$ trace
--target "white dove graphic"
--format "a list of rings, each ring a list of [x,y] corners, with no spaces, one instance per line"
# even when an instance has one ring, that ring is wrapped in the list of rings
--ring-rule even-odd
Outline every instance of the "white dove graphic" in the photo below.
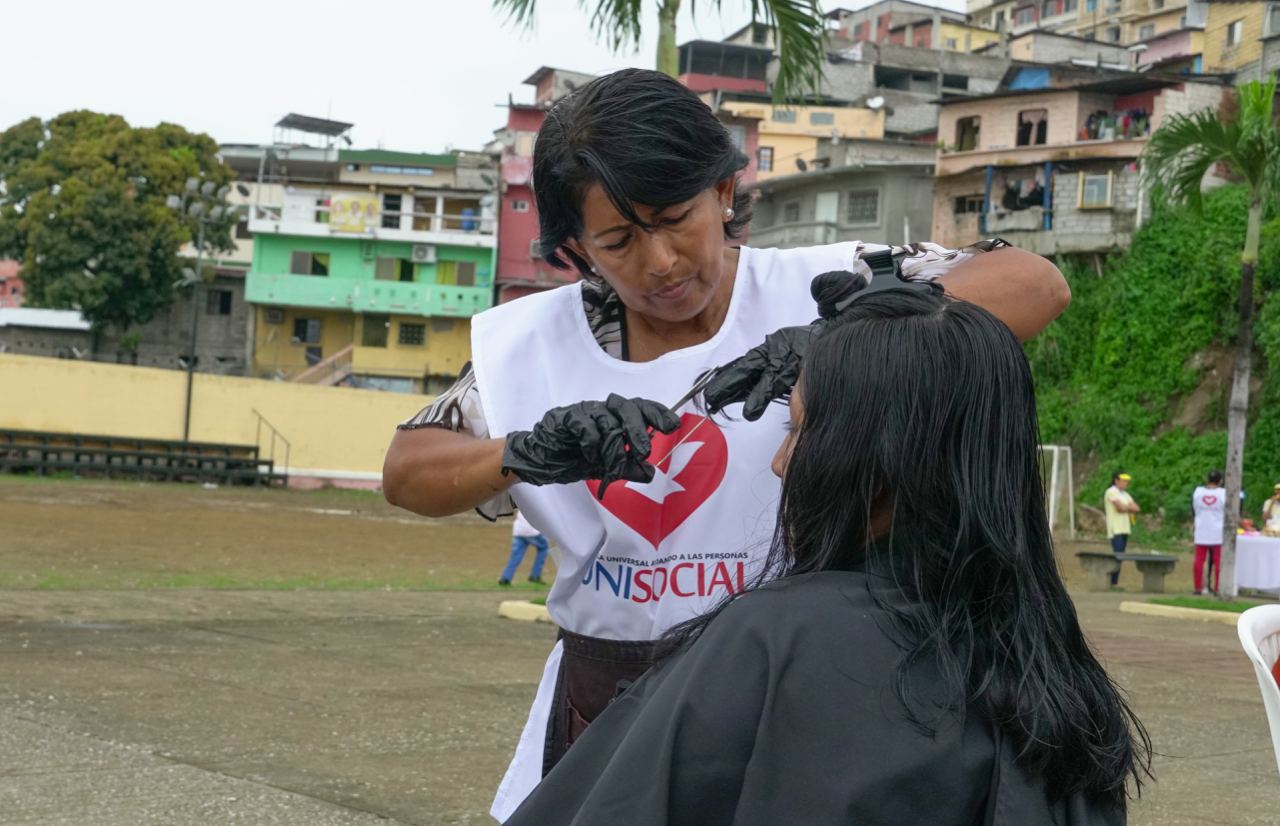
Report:
[[[648,483],[627,482],[626,487],[634,490],[657,504],[662,504],[668,496],[686,490],[676,479],[700,449],[704,446],[705,442],[687,442],[678,446],[672,451],[667,472],[656,467],[654,479]]]

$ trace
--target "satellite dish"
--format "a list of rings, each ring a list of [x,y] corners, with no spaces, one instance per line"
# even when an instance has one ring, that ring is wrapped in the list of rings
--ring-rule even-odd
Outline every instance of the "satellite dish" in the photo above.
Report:
[[[806,172],[808,168],[808,165],[803,159],[797,158],[795,163],[800,172]]]
[[[883,108],[885,104],[885,98],[882,96],[876,96],[868,99],[866,102],[867,107],[873,110],[878,110]]]

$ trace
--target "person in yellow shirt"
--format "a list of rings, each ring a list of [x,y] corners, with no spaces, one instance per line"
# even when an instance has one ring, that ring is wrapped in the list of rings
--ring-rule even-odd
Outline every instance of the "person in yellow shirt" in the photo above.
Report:
[[[1133,514],[1139,513],[1141,509],[1127,490],[1132,477],[1128,474],[1119,472],[1113,475],[1112,486],[1108,488],[1104,496],[1107,530],[1113,552],[1118,556],[1125,552],[1133,521]],[[1119,572],[1111,573],[1111,586],[1117,585]]]
[[[1280,482],[1274,486],[1274,495],[1264,503],[1262,514],[1263,520],[1263,532],[1275,536],[1280,536]]]

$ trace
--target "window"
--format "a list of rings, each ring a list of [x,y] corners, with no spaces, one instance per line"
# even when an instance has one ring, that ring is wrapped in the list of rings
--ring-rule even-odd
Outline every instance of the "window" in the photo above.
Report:
[[[351,163],[346,163],[345,166],[345,171],[352,172],[359,171],[360,167],[359,164]]]
[[[1232,47],[1237,46],[1241,43],[1243,30],[1243,19],[1235,21],[1228,25],[1226,32],[1226,47]]]
[[[233,294],[231,290],[211,289],[206,292],[206,315],[230,315],[232,308]]]
[[[328,197],[315,198],[314,222],[326,224],[330,222],[331,208],[331,199]]]
[[[1105,30],[1105,38],[1108,42],[1117,43],[1120,41],[1121,33],[1121,29],[1118,27],[1110,27]]]
[[[1266,30],[1267,36],[1280,34],[1280,4],[1273,4],[1268,7]]]
[[[291,256],[291,262],[290,273],[298,275],[327,276],[329,273],[330,255],[325,253],[318,253],[294,251]]]
[[[948,50],[954,51],[958,50],[958,40],[955,38],[947,38],[945,41],[945,48]]]
[[[740,151],[744,151],[746,140],[746,131],[744,126],[740,125],[731,124],[726,126],[731,138],[734,147]]]
[[[1055,15],[1056,11],[1056,0],[1043,0],[1041,11],[1041,17],[1050,17]]]
[[[430,168],[411,167],[371,164],[368,170],[373,173],[388,174],[407,175],[430,176],[434,175],[434,169]]]
[[[398,341],[400,345],[408,345],[412,346],[425,344],[425,325],[421,323],[415,323],[401,322],[399,326],[399,336]]]
[[[761,25],[752,25],[752,43],[755,45],[765,45],[768,32],[767,28]]]
[[[846,224],[878,224],[878,190],[855,190],[848,193],[846,201]]]
[[[381,227],[385,228],[398,229],[400,226],[400,213],[402,205],[402,196],[399,194],[384,194],[382,197],[382,210]]]
[[[1034,110],[1026,110],[1019,113],[1016,140],[1016,146],[1045,145],[1047,138],[1047,109],[1036,109]]]
[[[1112,191],[1112,172],[1104,173],[1080,173],[1078,204],[1080,209],[1102,209],[1111,207]]]
[[[1003,30],[1005,22],[1005,12],[1002,10],[997,12],[995,20],[995,26],[996,30]]]
[[[810,125],[830,125],[834,124],[834,113],[828,112],[810,112],[809,117]]]
[[[796,109],[790,109],[774,108],[771,115],[771,119],[776,122],[783,123],[796,123]]]
[[[1138,40],[1146,40],[1155,36],[1155,24],[1145,24],[1139,27]]]
[[[1064,0],[1063,7],[1063,13],[1073,13],[1077,11],[1078,7],[1078,0]]]
[[[1152,0],[1152,8],[1156,10],[1163,9],[1165,4],[1164,0]]]
[[[958,119],[956,125],[956,151],[969,151],[978,148],[980,133],[980,116],[972,116]]]
[[[1086,0],[1086,4],[1085,8],[1087,13],[1096,13],[1098,6],[1098,0]]]
[[[235,238],[239,240],[245,240],[252,239],[253,235],[249,228],[248,219],[237,222],[235,229]]]
[[[949,90],[968,90],[969,86],[969,77],[965,75],[943,74],[942,88]]]
[[[1036,16],[1036,11],[1034,6],[1025,6],[1014,11],[1014,21],[1015,25],[1025,25],[1035,22]]]
[[[855,25],[854,30],[854,40],[861,40],[864,36],[866,29],[866,22],[862,22]]]
[[[319,344],[321,337],[321,319],[294,318],[293,343],[314,344]]]
[[[476,268],[475,262],[442,261],[437,264],[436,271],[436,283],[440,285],[455,286],[475,286]]]
[[[514,199],[510,202],[512,212],[527,213],[530,209],[530,205],[529,201],[520,199]]]
[[[414,282],[414,266],[412,261],[408,259],[379,257],[376,261],[375,268],[375,279],[382,280],[408,282]]]
[[[980,194],[959,196],[954,199],[953,212],[958,215],[963,214],[980,214],[983,210],[984,196]]]
[[[797,200],[787,202],[783,206],[783,223],[790,224],[799,223],[800,219],[800,202]]]
[[[267,324],[274,325],[278,325],[283,323],[285,319],[285,311],[281,308],[266,308],[265,313],[265,320]]]
[[[757,153],[757,164],[759,172],[769,172],[773,171],[773,162],[774,152],[773,147],[763,146],[758,148]]]
[[[365,347],[385,348],[387,346],[388,330],[390,321],[389,316],[380,314],[369,314],[363,316],[361,345]]]

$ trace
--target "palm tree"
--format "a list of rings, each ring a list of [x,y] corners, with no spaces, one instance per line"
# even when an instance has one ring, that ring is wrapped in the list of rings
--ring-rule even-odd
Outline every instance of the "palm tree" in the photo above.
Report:
[[[788,100],[819,89],[825,63],[825,21],[817,0],[751,0],[752,24],[760,22],[773,30],[778,53],[778,71],[774,83],[774,95],[776,100]],[[605,40],[612,51],[638,47],[641,33],[640,19],[646,0],[595,0],[595,7],[590,16],[590,24],[597,37]],[[656,69],[673,77],[679,75],[676,42],[676,19],[683,0],[657,0],[659,25],[656,61]],[[494,8],[523,27],[532,27],[538,0],[493,0]],[[578,0],[585,12],[590,0]],[[722,0],[709,0],[719,10]],[[696,10],[697,0],[690,0],[691,9]]]
[[[1220,166],[1246,186],[1249,192],[1246,234],[1241,259],[1236,348],[1228,412],[1228,441],[1226,471],[1226,507],[1221,578],[1226,583],[1225,595],[1235,596],[1235,551],[1248,412],[1255,304],[1254,285],[1259,253],[1261,226],[1264,210],[1280,192],[1280,139],[1273,107],[1277,86],[1274,76],[1265,82],[1253,81],[1238,88],[1219,113],[1208,109],[1188,115],[1174,115],[1152,136],[1143,156],[1144,176],[1161,187],[1171,202],[1188,204],[1198,212],[1202,204],[1201,185],[1207,172]]]

